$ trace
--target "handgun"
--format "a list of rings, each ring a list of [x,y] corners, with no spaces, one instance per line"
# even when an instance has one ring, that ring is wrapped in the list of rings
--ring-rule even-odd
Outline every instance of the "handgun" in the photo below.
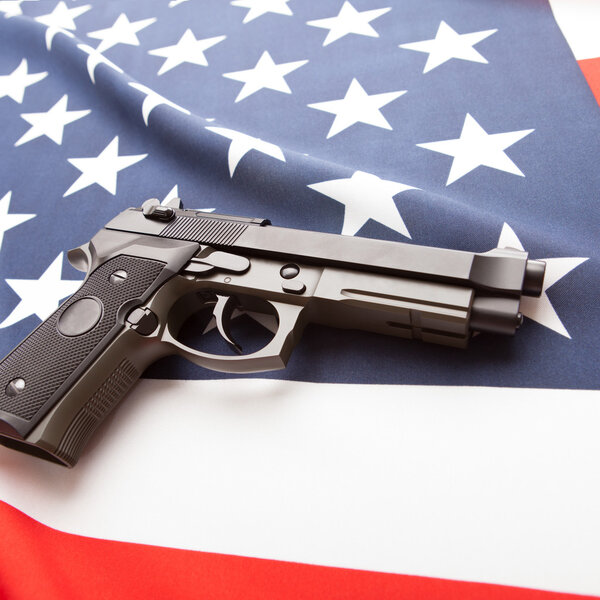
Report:
[[[0,444],[72,468],[97,427],[122,400],[147,367],[162,357],[177,354],[205,368],[230,373],[261,372],[284,368],[307,323],[367,331],[464,348],[476,332],[513,335],[523,321],[519,308],[521,295],[541,295],[546,263],[529,259],[527,253],[517,249],[496,248],[479,253],[273,226],[267,219],[221,215],[183,208],[178,198],[164,204],[153,198],[137,208],[128,208],[113,219],[88,242],[68,252],[69,263],[87,274],[80,288],[0,362]],[[236,309],[271,318],[277,329],[264,346],[245,354],[232,334],[231,323]],[[217,353],[195,348],[181,341],[186,322],[202,311],[209,311],[218,332],[235,352]]]

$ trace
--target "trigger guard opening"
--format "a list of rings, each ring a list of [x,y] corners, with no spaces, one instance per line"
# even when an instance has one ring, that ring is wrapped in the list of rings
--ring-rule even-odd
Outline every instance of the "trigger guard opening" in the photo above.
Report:
[[[278,312],[265,298],[235,294],[225,294],[220,290],[205,288],[182,295],[170,309],[165,320],[169,328],[170,335],[184,346],[213,355],[227,355],[231,352],[238,354],[250,354],[268,345],[278,328]]]
[[[304,307],[271,301],[267,301],[274,309],[279,321],[279,326],[274,336],[268,344],[256,352],[243,355],[220,355],[202,351],[189,347],[177,340],[171,331],[171,325],[167,322],[161,336],[162,342],[169,344],[176,353],[200,366],[216,371],[232,373],[248,373],[268,371],[281,369],[285,367],[293,348],[301,336],[303,326],[300,318]]]

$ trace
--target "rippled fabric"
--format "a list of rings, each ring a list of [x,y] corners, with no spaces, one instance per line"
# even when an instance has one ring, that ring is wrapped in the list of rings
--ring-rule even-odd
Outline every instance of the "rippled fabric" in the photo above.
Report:
[[[204,370],[175,357],[157,362],[71,471],[2,448],[0,454],[0,514],[3,525],[0,597],[80,597],[89,576],[100,598],[102,579],[114,575],[131,596],[174,587],[172,597],[273,597],[540,598],[553,592],[600,593],[596,565],[598,488],[596,474],[598,405],[589,389],[598,390],[600,127],[599,107],[545,0],[479,0],[119,0],[0,0],[0,355],[5,355],[78,289],[83,276],[67,263],[66,250],[83,244],[119,212],[150,198],[182,197],[186,207],[271,220],[274,225],[480,252],[499,246],[523,248],[548,264],[543,296],[523,301],[524,324],[513,339],[479,334],[465,351],[372,334],[309,325],[284,371],[247,376],[274,379],[250,381]]]
[[[216,209],[218,213],[265,217],[278,225],[483,252],[497,245],[523,246],[535,258],[552,258],[548,296],[525,305],[526,323],[515,340],[481,338],[465,353],[350,333],[335,334],[310,328],[285,376],[303,380],[403,383],[456,383],[597,388],[598,209],[598,107],[546,3],[459,2],[389,3],[380,7],[337,2],[307,3],[231,3],[214,1],[53,3],[44,0],[3,4],[6,17],[0,20],[1,124],[0,194],[6,214],[38,215],[6,231],[0,252],[2,352],[8,353],[73,286],[58,280],[44,303],[29,297],[18,280],[39,280],[49,267],[64,280],[77,278],[60,253],[87,240],[122,208],[177,193],[188,207]],[[151,369],[149,376],[214,377],[175,360]],[[49,136],[35,119],[59,103],[69,120]],[[102,175],[84,170],[85,160],[102,155],[117,166]],[[15,72],[38,81],[15,89]]]

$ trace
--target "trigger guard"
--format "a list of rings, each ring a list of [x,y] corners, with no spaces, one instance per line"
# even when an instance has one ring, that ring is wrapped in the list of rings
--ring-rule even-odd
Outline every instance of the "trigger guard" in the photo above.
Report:
[[[217,371],[231,373],[248,373],[268,371],[281,369],[285,367],[293,348],[299,339],[303,328],[300,319],[304,306],[287,304],[273,301],[267,301],[275,309],[279,322],[279,326],[274,336],[268,344],[256,352],[247,355],[233,356],[220,355],[199,351],[182,344],[171,334],[168,322],[162,333],[161,340],[172,346],[175,352],[184,358],[200,366]]]

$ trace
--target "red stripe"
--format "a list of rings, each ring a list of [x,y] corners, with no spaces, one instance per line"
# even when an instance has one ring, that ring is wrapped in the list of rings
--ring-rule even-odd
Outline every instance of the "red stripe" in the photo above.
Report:
[[[269,600],[278,599],[334,600],[356,598],[361,600],[399,598],[403,600],[551,600],[586,597],[511,587],[308,565],[167,548],[95,539],[64,533],[45,526],[5,503],[0,502],[0,599],[5,600],[58,600],[169,599]]]
[[[578,63],[586,78],[588,83],[598,102],[600,105],[600,58],[593,58],[591,59],[579,60]]]

